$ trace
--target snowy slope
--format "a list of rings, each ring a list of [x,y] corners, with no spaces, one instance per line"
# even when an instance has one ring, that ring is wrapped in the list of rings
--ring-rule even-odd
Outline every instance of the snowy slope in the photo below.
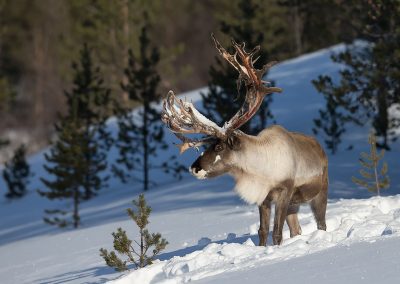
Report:
[[[150,230],[160,232],[170,243],[157,264],[143,270],[133,272],[116,283],[178,283],[191,280],[210,283],[237,283],[247,280],[249,284],[262,280],[279,280],[282,275],[285,283],[302,277],[300,282],[312,283],[324,278],[341,280],[340,271],[345,271],[352,283],[368,280],[371,284],[377,275],[372,272],[378,264],[380,273],[387,268],[387,280],[400,279],[399,253],[389,247],[400,245],[399,230],[400,196],[365,199],[371,196],[366,190],[356,188],[349,179],[357,173],[359,152],[368,150],[367,138],[368,128],[352,127],[345,135],[339,154],[329,157],[330,197],[327,215],[328,232],[318,232],[307,205],[301,208],[300,221],[304,235],[289,240],[286,228],[282,247],[257,248],[258,211],[255,205],[247,205],[232,192],[233,182],[229,177],[199,181],[188,175],[181,181],[174,181],[168,176],[155,171],[152,176],[160,184],[146,193],[146,199],[153,209]],[[122,276],[106,266],[97,251],[102,247],[112,249],[112,233],[118,226],[126,229],[132,238],[137,236],[136,228],[126,215],[125,210],[140,191],[140,184],[123,185],[116,180],[111,180],[109,189],[103,190],[98,197],[83,204],[81,210],[83,225],[79,230],[62,230],[45,225],[42,220],[43,209],[71,205],[61,202],[57,205],[38,196],[33,190],[24,199],[10,202],[0,198],[0,283],[102,283]],[[328,50],[323,50],[287,61],[272,69],[270,77],[285,91],[275,97],[271,108],[278,123],[290,130],[312,134],[312,120],[324,103],[320,95],[316,93],[310,82],[320,74],[336,74],[340,66],[331,62],[329,56],[331,52],[340,50],[344,47],[340,45]],[[386,157],[393,186],[382,194],[393,195],[400,193],[399,163],[400,144],[396,143]],[[45,174],[43,170],[43,153],[39,153],[30,160],[36,175],[31,185],[32,189],[41,188],[39,177]],[[189,150],[179,158],[189,167],[197,153]],[[200,106],[198,90],[184,95]],[[367,255],[374,259],[376,266],[366,260]],[[111,129],[115,130],[115,120],[108,122]],[[344,149],[350,144],[354,145],[352,152]],[[177,151],[172,147],[164,157]],[[116,157],[113,151],[110,155],[110,162]],[[357,255],[364,260],[357,263]],[[172,136],[168,136],[169,141],[176,141]],[[4,188],[4,183],[0,180],[0,188]]]
[[[237,238],[233,233],[225,240],[210,244],[203,248],[181,257],[177,256],[171,259],[154,264],[148,268],[136,271],[123,278],[112,283],[118,284],[171,283],[184,283],[205,278],[204,283],[232,283],[232,279],[236,279],[238,283],[243,283],[243,275],[254,284],[257,280],[266,279],[270,280],[268,266],[273,265],[278,266],[280,272],[275,276],[279,282],[292,283],[293,277],[289,274],[294,268],[286,264],[287,260],[321,251],[333,247],[339,247],[339,256],[343,254],[340,248],[347,247],[357,242],[363,241],[374,242],[378,239],[385,238],[398,245],[400,240],[400,196],[381,198],[372,198],[368,200],[346,200],[329,204],[327,214],[327,220],[328,232],[316,230],[316,225],[309,210],[304,211],[299,214],[300,221],[303,230],[303,234],[287,240],[280,246],[259,247],[254,245],[257,240],[258,223],[250,227],[250,235]],[[389,251],[385,258],[391,261],[384,260],[378,266],[383,266],[391,272],[385,280],[392,280],[400,279],[400,273],[393,273],[392,268],[400,268],[400,254],[399,250]],[[316,273],[325,273],[321,266],[308,265],[299,272],[303,274],[302,283],[319,283],[321,277],[314,277]],[[336,270],[337,275],[344,263],[332,263],[327,266],[330,268],[327,272]],[[361,279],[368,276],[375,276],[375,273],[369,274],[355,271],[354,279]],[[284,238],[290,237],[287,229],[284,234]],[[233,271],[235,276],[225,273]],[[308,260],[299,260],[300,265],[303,262]],[[338,257],[335,252],[333,257]],[[393,267],[389,267],[391,263]]]

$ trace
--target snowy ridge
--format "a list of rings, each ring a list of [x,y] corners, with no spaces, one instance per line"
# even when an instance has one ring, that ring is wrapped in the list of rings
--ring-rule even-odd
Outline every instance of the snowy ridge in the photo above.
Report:
[[[327,222],[328,232],[315,230],[316,225],[310,212],[299,214],[303,235],[288,239],[289,235],[288,229],[284,233],[284,243],[280,246],[257,247],[254,243],[254,237],[248,239],[242,243],[211,243],[204,248],[181,257],[177,256],[169,260],[159,262],[147,268],[132,272],[119,280],[108,282],[116,284],[138,284],[157,283],[172,284],[185,283],[228,272],[250,269],[280,262],[293,258],[310,254],[336,246],[349,245],[356,242],[364,241],[373,242],[384,236],[400,236],[400,195],[392,197],[376,197],[366,200],[344,200],[329,204],[327,214]],[[258,228],[258,224],[254,224],[253,229]]]

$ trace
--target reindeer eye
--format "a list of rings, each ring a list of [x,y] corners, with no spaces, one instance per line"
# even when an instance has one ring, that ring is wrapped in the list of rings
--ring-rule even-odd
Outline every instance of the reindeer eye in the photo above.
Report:
[[[217,144],[214,149],[216,152],[219,152],[223,150],[223,145],[221,144]]]

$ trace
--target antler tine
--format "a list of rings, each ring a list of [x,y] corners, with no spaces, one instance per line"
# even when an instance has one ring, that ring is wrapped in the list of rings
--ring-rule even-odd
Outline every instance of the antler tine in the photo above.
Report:
[[[213,33],[212,32],[211,36],[217,49],[222,57],[228,61],[236,70],[240,72],[240,64],[237,62],[236,57],[236,53],[233,55],[232,55],[225,50],[215,37]]]
[[[176,98],[173,92],[169,91],[163,103],[163,110],[161,116],[162,120],[167,126],[183,143],[178,145],[181,153],[189,148],[194,147],[196,148],[211,141],[212,137],[225,138],[225,130],[220,127],[205,117],[198,111],[196,109],[193,104]],[[185,137],[183,134],[196,134],[194,133],[205,134],[209,136],[204,139],[196,140]]]
[[[191,148],[196,148],[194,149],[199,150],[199,147],[203,145],[205,145],[211,143],[216,139],[212,137],[206,137],[202,139],[190,139],[179,133],[174,133],[176,137],[182,141],[184,143],[179,144],[175,144],[179,149],[180,154]]]

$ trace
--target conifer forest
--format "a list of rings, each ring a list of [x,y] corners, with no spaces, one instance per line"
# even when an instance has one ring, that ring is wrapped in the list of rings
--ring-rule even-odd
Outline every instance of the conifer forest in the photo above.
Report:
[[[301,283],[354,283],[396,282],[400,277],[400,254],[392,248],[400,244],[400,0],[245,0],[0,0],[0,215],[0,255],[7,255],[0,263],[1,283],[140,283],[185,283],[199,280],[203,283],[290,283],[295,278]]]

